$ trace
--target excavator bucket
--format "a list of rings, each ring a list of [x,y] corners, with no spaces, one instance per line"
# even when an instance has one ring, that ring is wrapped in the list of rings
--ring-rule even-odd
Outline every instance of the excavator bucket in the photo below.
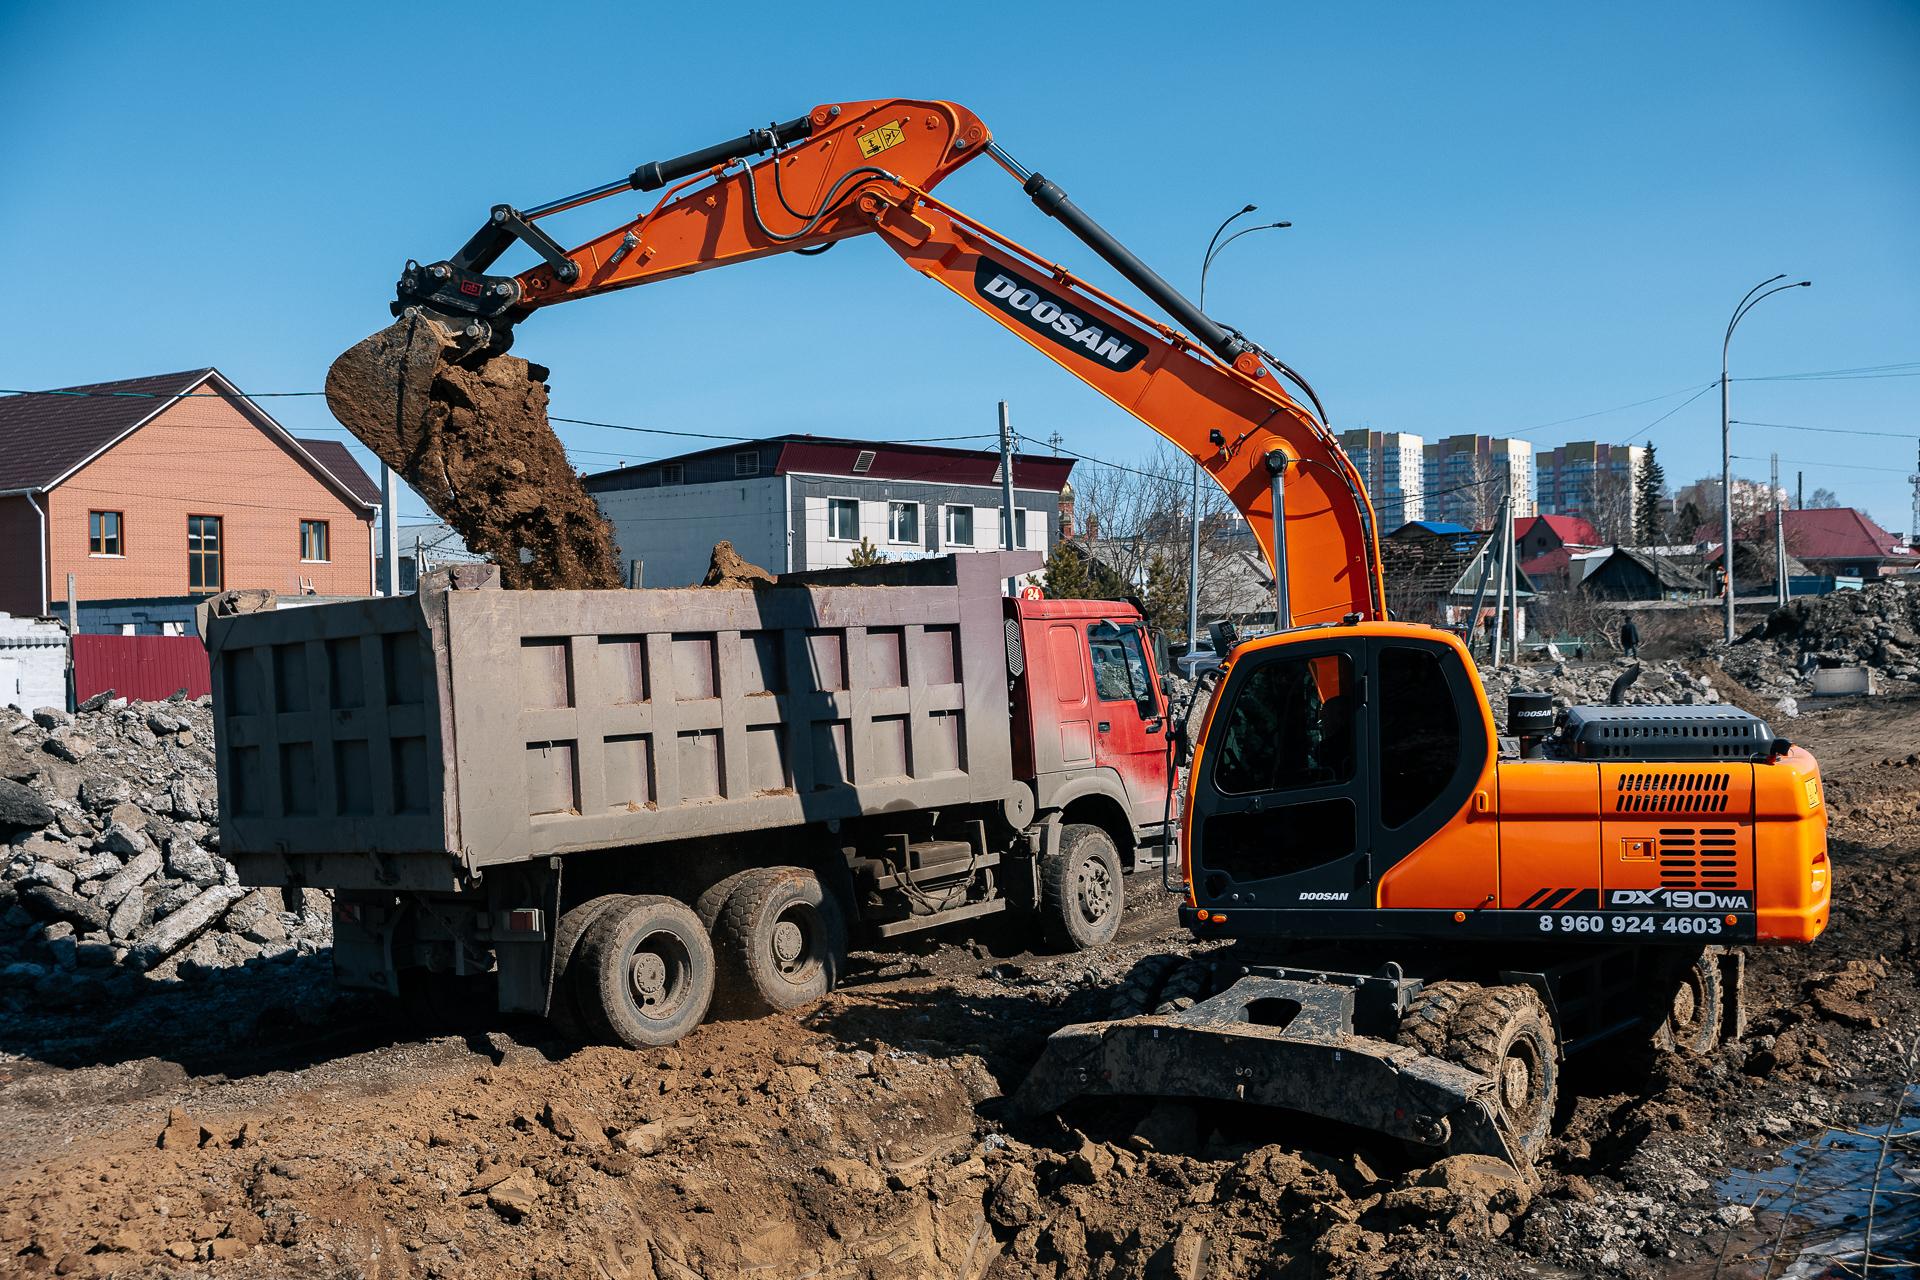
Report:
[[[1355,987],[1249,974],[1221,993],[1177,1013],[1074,1025],[1055,1031],[1013,1102],[1026,1115],[1054,1111],[1077,1097],[1098,1095],[1202,1098],[1251,1103],[1326,1118],[1455,1154],[1484,1153],[1523,1167],[1494,1118],[1492,1079],[1418,1051],[1352,1032]]]
[[[467,353],[453,331],[417,309],[341,354],[329,371],[324,390],[334,416],[379,458],[405,478],[427,505],[459,533],[469,549],[501,566],[503,585],[512,588],[591,589],[623,586],[610,526],[581,484],[547,418],[547,369],[510,355]]]

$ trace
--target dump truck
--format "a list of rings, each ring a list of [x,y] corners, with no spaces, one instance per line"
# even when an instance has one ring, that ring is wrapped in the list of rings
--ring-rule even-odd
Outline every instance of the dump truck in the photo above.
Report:
[[[1168,713],[1155,642],[1132,603],[1003,597],[1002,583],[1038,568],[1039,554],[1013,550],[797,575],[758,589],[505,591],[490,565],[461,566],[429,576],[419,594],[286,609],[208,610],[223,848],[245,883],[333,890],[335,972],[341,986],[403,994],[497,973],[499,1009],[553,1016],[567,1032],[643,1046],[668,1043],[702,1021],[712,1001],[741,1014],[794,1007],[822,995],[839,977],[849,946],[1016,910],[1061,948],[1100,946],[1118,929],[1127,870],[1161,860],[1165,843]]]
[[[1234,944],[1136,987],[1153,993],[1134,1014],[1058,1030],[1020,1093],[1021,1105],[1045,1111],[1087,1094],[1152,1094],[1253,1101],[1368,1127],[1425,1147],[1530,1160],[1550,1133],[1562,1059],[1650,1035],[1702,1050],[1740,1031],[1742,946],[1811,944],[1828,924],[1833,875],[1818,762],[1752,715],[1714,706],[1557,709],[1540,695],[1509,708],[1509,751],[1469,649],[1438,618],[1395,618],[1388,607],[1376,513],[1311,384],[1266,348],[1188,299],[1043,174],[1020,163],[971,110],[943,100],[889,98],[834,103],[662,161],[576,194],[524,208],[503,204],[450,256],[403,266],[390,307],[397,321],[335,361],[329,404],[372,449],[392,448],[391,421],[454,424],[466,371],[500,372],[518,327],[548,308],[786,253],[816,255],[864,235],[1183,451],[1234,505],[1271,571],[1273,634],[1221,647],[1201,727],[1173,726],[1175,762],[1184,767],[1176,842],[1181,922],[1199,940]],[[1003,170],[1047,218],[1152,304],[1136,306],[935,195],[939,183],[976,159]],[[640,192],[660,192],[577,245],[554,240],[548,217]],[[499,266],[510,251],[539,260],[516,271]]]

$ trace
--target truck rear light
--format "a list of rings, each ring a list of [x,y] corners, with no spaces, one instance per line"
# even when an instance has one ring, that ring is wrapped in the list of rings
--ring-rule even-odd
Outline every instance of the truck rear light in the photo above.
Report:
[[[501,914],[500,932],[504,935],[516,935],[524,937],[544,937],[544,919],[542,910],[534,908],[522,908],[507,911]]]

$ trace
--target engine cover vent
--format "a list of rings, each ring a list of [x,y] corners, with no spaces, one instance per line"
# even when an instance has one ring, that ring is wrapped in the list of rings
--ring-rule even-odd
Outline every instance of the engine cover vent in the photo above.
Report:
[[[1660,885],[1667,889],[1729,889],[1737,887],[1739,877],[1737,829],[1729,827],[1703,827],[1696,829],[1662,828],[1657,839]]]
[[[1581,759],[1672,762],[1716,760],[1749,760],[1769,754],[1774,736],[1765,720],[1732,706],[1704,705],[1700,706],[1570,707],[1566,713],[1561,736],[1563,748]]]
[[[1623,772],[1618,778],[1614,809],[1616,813],[1721,813],[1727,811],[1731,775],[1724,771],[1697,771],[1675,772],[1648,771],[1644,772]]]

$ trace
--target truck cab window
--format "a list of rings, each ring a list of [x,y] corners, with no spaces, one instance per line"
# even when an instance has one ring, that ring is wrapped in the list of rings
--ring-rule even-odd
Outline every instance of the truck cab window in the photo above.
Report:
[[[1380,803],[1384,826],[1398,828],[1422,812],[1440,796],[1453,776],[1461,755],[1461,726],[1447,678],[1436,653],[1426,649],[1392,646],[1380,650]]]
[[[1327,654],[1313,657],[1273,659],[1261,665],[1241,684],[1229,709],[1214,771],[1214,784],[1222,793],[1237,794],[1337,785],[1351,780],[1354,772],[1354,681],[1351,662],[1346,654]]]
[[[1097,694],[1101,701],[1133,701],[1143,719],[1151,718],[1158,712],[1139,628],[1121,627],[1102,621],[1089,629],[1088,638]]]

